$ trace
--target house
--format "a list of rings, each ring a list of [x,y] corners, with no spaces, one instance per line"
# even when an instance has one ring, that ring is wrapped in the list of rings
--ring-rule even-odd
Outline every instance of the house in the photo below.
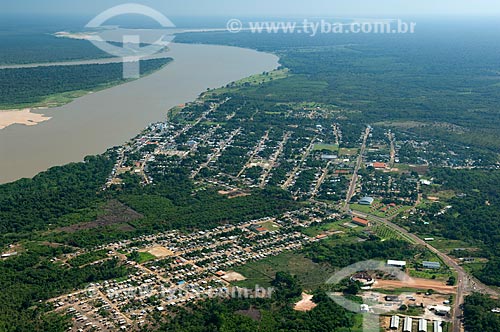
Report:
[[[406,261],[389,260],[387,262],[387,266],[393,267],[404,268],[406,265],[407,264]]]
[[[17,254],[17,252],[13,252],[11,253],[6,253],[1,255],[1,258],[8,258],[14,256],[18,255]]]
[[[387,168],[387,164],[385,163],[379,162],[375,162],[371,165],[376,169],[383,169]]]
[[[317,235],[316,238],[316,239],[320,240],[325,239],[329,236],[326,234],[319,234],[321,235]]]
[[[435,262],[423,261],[422,264],[423,267],[429,269],[439,269],[441,268],[441,264],[439,262]]]
[[[440,316],[444,316],[448,315],[451,311],[451,307],[447,306],[438,305],[434,306],[430,306],[429,308],[432,312],[433,310],[435,314]]]
[[[357,218],[356,216],[352,218],[352,222],[357,225],[365,227],[369,227],[371,224],[369,220],[358,217]]]

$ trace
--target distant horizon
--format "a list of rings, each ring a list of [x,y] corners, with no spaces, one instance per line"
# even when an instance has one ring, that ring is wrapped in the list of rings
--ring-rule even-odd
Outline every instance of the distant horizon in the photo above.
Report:
[[[465,0],[421,0],[417,2],[410,0],[354,0],[348,3],[340,0],[313,0],[306,2],[302,0],[255,0],[251,2],[237,2],[230,0],[213,0],[209,2],[200,0],[170,0],[166,1],[156,0],[74,0],[70,2],[63,0],[46,0],[42,2],[35,0],[20,0],[0,2],[0,12],[8,15],[28,13],[33,14],[53,14],[70,15],[74,14],[95,15],[111,7],[132,2],[152,7],[168,16],[177,17],[198,17],[202,16],[215,17],[240,16],[257,17],[279,17],[316,16],[339,17],[351,16],[358,17],[380,17],[384,16],[417,17],[427,16],[432,17],[440,16],[465,17],[500,17],[500,2],[493,0],[477,0],[473,1]],[[332,13],[329,15],[322,15],[325,13]]]

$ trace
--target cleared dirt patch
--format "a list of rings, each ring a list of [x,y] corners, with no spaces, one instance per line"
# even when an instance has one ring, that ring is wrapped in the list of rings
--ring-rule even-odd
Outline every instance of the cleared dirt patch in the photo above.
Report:
[[[242,275],[238,273],[233,271],[229,271],[221,278],[229,282],[236,281],[242,281],[247,279]]]
[[[110,200],[103,209],[103,213],[94,221],[81,223],[65,227],[59,228],[58,230],[63,232],[72,233],[83,230],[92,229],[100,227],[104,227],[113,225],[117,225],[120,230],[125,231],[131,231],[135,229],[127,223],[142,218],[143,216],[117,200]]]
[[[313,295],[305,294],[307,293],[302,293],[302,299],[294,305],[294,310],[298,311],[305,312],[309,311],[313,309],[318,305],[312,301],[313,297]]]
[[[373,286],[373,288],[390,289],[394,289],[409,288],[426,290],[431,289],[437,292],[445,294],[456,294],[456,286],[449,286],[440,281],[424,279],[415,278],[411,278],[407,281],[391,280],[377,280]]]
[[[219,194],[225,196],[226,196],[230,199],[241,197],[249,196],[250,194],[240,190],[234,189],[236,190],[226,191],[222,190],[218,191]]]
[[[149,249],[141,250],[139,251],[146,252],[147,252],[158,258],[161,258],[173,256],[175,254],[170,250],[169,250],[166,248],[161,246],[157,246]]]

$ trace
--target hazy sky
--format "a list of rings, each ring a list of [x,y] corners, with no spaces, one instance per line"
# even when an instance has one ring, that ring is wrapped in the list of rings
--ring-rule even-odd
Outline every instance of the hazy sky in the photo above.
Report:
[[[19,13],[42,13],[55,14],[66,13],[94,15],[114,5],[132,2],[148,5],[162,12],[168,16],[188,16],[192,15],[201,16],[257,16],[310,16],[314,15],[329,16],[344,16],[348,15],[365,16],[392,16],[396,15],[405,16],[437,15],[456,16],[489,16],[500,15],[500,0],[494,0],[139,0],[135,1],[117,0],[0,0],[0,14]]]

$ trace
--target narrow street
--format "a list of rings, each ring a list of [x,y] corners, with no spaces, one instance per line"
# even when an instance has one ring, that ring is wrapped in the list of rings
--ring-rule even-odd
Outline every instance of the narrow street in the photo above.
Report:
[[[357,161],[352,178],[347,194],[346,200],[344,206],[344,210],[347,211],[349,210],[349,203],[354,195],[355,192],[358,179],[358,173],[363,161],[363,158],[366,148],[367,141],[371,131],[371,127],[367,127],[364,136],[360,151],[358,156]]]

